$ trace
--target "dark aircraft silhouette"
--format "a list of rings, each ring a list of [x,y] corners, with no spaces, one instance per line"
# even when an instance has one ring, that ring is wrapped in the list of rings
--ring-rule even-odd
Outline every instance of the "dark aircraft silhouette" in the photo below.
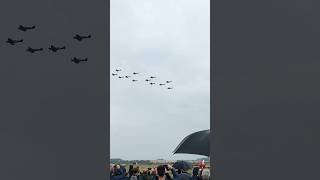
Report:
[[[132,81],[134,82],[139,81],[134,79]]]
[[[147,79],[144,81],[148,81],[147,82],[151,80]]]
[[[173,81],[166,81],[166,83],[171,83]]]
[[[76,34],[73,38],[79,41],[83,41],[81,40],[91,38],[91,35],[90,34],[86,36],[81,36],[77,34]]]
[[[30,47],[29,47],[25,50],[31,53],[35,53],[37,51],[41,51],[44,49],[42,48],[34,49]]]
[[[140,73],[133,72],[134,75],[136,75]]]
[[[152,82],[151,81],[150,85],[156,84]]]
[[[118,75],[113,73],[112,72],[112,76]]]
[[[71,61],[77,64],[79,64],[81,62],[88,61],[88,58],[86,58],[82,59],[78,58],[75,57],[71,59]]]
[[[130,78],[132,76],[125,76],[126,78]]]
[[[48,49],[54,52],[57,52],[59,50],[63,50],[67,48],[65,46],[61,47],[58,47],[51,45]]]
[[[35,26],[28,27],[20,25],[19,25],[18,29],[24,32],[26,32],[26,31],[31,29],[35,29]]]
[[[120,78],[120,79],[124,77],[122,76],[117,77]]]
[[[152,76],[149,78],[152,78],[150,79],[157,78]]]
[[[167,89],[174,89],[172,87],[168,87]]]
[[[166,85],[164,84],[158,84],[161,86]]]
[[[16,45],[14,44],[23,42],[23,39],[19,40],[14,40],[10,38],[8,38],[6,42],[12,45]]]
[[[121,71],[121,69],[116,69],[117,72]]]

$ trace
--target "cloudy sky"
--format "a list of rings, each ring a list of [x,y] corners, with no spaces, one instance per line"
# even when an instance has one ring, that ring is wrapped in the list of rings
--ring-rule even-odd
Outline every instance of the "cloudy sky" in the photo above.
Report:
[[[111,73],[117,68],[122,69],[121,75],[132,75],[132,71],[141,73],[135,78],[140,81],[134,82],[127,79],[120,79],[116,77],[110,76],[111,80],[110,96],[111,100],[110,145],[110,158],[135,159],[195,159],[203,156],[179,154],[174,155],[171,153],[184,137],[193,132],[210,128],[210,49],[210,33],[209,0],[127,0],[111,0],[111,56]],[[156,76],[155,82],[161,83],[171,79],[173,89],[169,90],[158,85],[151,86],[144,81],[148,76]]]

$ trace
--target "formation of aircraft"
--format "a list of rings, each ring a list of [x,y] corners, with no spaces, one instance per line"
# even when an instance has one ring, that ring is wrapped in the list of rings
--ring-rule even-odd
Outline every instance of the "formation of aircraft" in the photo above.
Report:
[[[67,49],[66,48],[66,46],[60,46],[50,45],[48,48],[48,50],[53,52],[56,53],[59,51]],[[19,25],[17,29],[23,32],[26,32],[30,30],[36,29],[36,26],[34,25],[31,26]],[[24,43],[24,40],[22,39],[18,39],[8,38],[6,42],[7,43],[11,45],[15,45],[18,43]],[[84,40],[85,39],[89,39],[91,38],[91,34],[87,35],[81,35],[77,34],[75,35],[74,35],[73,39],[80,41]],[[34,53],[42,51],[44,51],[44,48],[41,47],[37,48],[33,48],[29,46],[27,46],[26,51],[34,54]],[[73,57],[71,60],[73,63],[78,64],[82,62],[88,61],[88,58],[82,58]],[[113,76],[117,75],[118,74],[113,74]],[[130,77],[125,77],[128,78]],[[119,71],[121,71],[120,69]]]
[[[119,79],[133,79],[130,81],[135,82],[139,81],[138,80],[137,78],[140,76],[138,72],[132,72],[133,76],[127,75],[131,73],[128,73],[122,72],[122,69],[115,69],[115,71],[111,73],[111,75],[117,77]],[[160,82],[158,83],[153,80],[158,79],[156,76],[147,76],[147,78],[140,77],[144,79],[141,80],[143,80],[149,84],[149,85],[153,86],[157,84],[160,86],[165,86],[172,82],[171,80],[163,81],[165,82]],[[170,90],[174,88],[170,86],[169,88],[167,85],[166,89]]]

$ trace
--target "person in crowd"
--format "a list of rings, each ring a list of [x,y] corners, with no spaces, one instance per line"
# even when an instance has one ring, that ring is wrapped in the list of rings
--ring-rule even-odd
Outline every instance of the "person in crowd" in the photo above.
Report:
[[[133,174],[132,169],[133,171],[133,165],[130,165],[129,168],[129,172],[128,173],[130,178]]]
[[[190,174],[183,170],[180,170],[180,175],[179,173],[179,169],[178,171],[178,175],[177,173],[175,177],[174,175],[174,179],[179,180],[190,180],[191,176]]]
[[[153,180],[168,180],[166,176],[166,169],[164,165],[159,165],[156,169],[156,174],[153,178]]]
[[[140,172],[140,177],[139,175],[140,180],[151,180],[152,178],[150,169],[151,169],[150,167],[149,169],[145,169],[141,171],[143,172]]]
[[[200,171],[199,167],[194,167],[193,169],[193,173],[191,178],[189,179],[194,180],[200,180],[199,171]]]
[[[132,169],[132,174],[129,178],[129,180],[140,180],[140,171],[139,166],[137,166]]]
[[[128,173],[127,174],[125,166],[121,165],[120,164],[120,169],[122,169],[123,175],[124,173],[126,177]]]
[[[203,169],[201,175],[201,180],[210,180],[210,170],[208,169]]]
[[[125,175],[125,173],[123,169],[120,165],[115,165],[113,171],[113,175],[111,175],[111,180],[128,180],[128,179]]]
[[[110,164],[110,170],[109,168],[110,174],[110,178],[114,173],[114,164]]]

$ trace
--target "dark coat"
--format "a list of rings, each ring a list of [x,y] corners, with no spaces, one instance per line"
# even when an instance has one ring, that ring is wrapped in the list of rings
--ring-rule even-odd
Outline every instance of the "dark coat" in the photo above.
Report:
[[[191,176],[189,174],[185,173],[180,173],[182,174],[178,174],[174,179],[175,180],[190,180],[191,178]]]
[[[122,174],[123,175],[119,175],[113,176],[112,175],[111,180],[129,180],[128,177],[127,177]]]
[[[192,180],[200,180],[202,179],[198,176],[193,176],[189,179]]]

